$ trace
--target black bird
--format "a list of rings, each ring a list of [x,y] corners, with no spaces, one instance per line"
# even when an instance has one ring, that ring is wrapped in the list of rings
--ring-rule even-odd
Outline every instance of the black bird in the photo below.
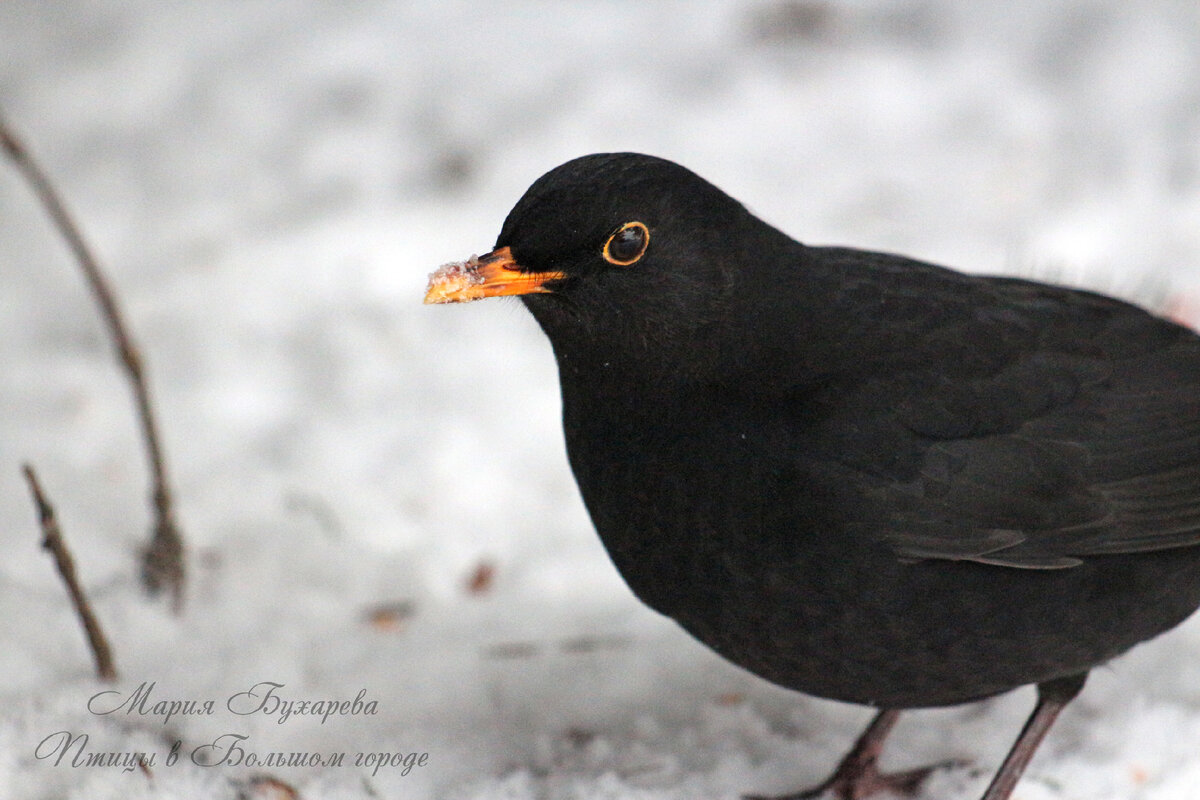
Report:
[[[1032,683],[1038,686],[1038,705],[983,798],[1006,799],[1059,711],[1080,691],[1090,669],[1179,623],[1200,606],[1200,336],[1116,298],[1014,278],[973,276],[896,255],[800,244],[762,221],[713,185],[671,161],[626,153],[590,155],[568,162],[538,179],[511,210],[491,254],[444,267],[431,277],[426,303],[518,294],[551,341],[560,374],[565,436],[571,468],[598,533],[633,593],[727,659],[776,684],[810,694],[879,708],[874,721],[830,779],[804,794],[859,798],[884,789],[914,790],[929,769],[887,776],[874,766],[885,736],[902,709],[966,703]]]

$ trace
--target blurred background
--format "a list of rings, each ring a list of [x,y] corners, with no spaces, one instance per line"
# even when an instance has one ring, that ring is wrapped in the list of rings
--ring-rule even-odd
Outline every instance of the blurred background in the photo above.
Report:
[[[283,775],[307,797],[684,797],[795,789],[827,773],[866,713],[777,691],[722,663],[630,597],[594,536],[563,457],[555,370],[547,343],[517,301],[425,308],[424,278],[441,263],[488,251],[509,208],[536,177],[565,160],[591,151],[637,150],[686,164],[799,240],[896,251],[975,272],[1024,274],[1129,296],[1194,325],[1200,323],[1200,5],[1182,0],[977,3],[767,0],[712,2],[321,2],[298,0],[193,3],[5,0],[0,6],[0,112],[48,170],[107,270],[146,358],[191,561],[188,610],[178,619],[140,594],[135,557],[150,528],[145,468],[128,389],[75,263],[15,170],[0,163],[0,691],[0,797],[223,797],[248,790],[246,770],[178,767],[144,775],[51,766],[32,755],[46,733],[75,727],[115,750],[156,748],[164,737],[196,742],[237,722],[269,748],[429,750],[432,764],[405,777],[346,769]],[[1115,714],[1104,727],[1064,724],[1045,771],[1074,781],[1022,797],[1173,798],[1200,778],[1185,732],[1200,729],[1200,633],[1192,625],[1155,654],[1129,656],[1080,703],[1086,715]],[[352,696],[364,686],[380,701],[380,716],[325,724],[234,719],[116,721],[87,714],[91,661],[39,537],[20,465],[37,465],[115,647],[124,687],[155,680],[166,698],[226,697],[262,679],[284,683],[298,696]],[[999,758],[1030,702],[1024,695],[980,711],[930,712],[897,734],[897,761]],[[968,797],[984,780],[965,771],[944,779]]]

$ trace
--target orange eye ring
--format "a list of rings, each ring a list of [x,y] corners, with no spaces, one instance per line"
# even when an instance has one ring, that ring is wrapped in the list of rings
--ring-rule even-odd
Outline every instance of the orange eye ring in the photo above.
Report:
[[[624,224],[608,237],[603,248],[603,256],[606,261],[617,266],[630,266],[642,258],[648,246],[650,238],[648,227],[640,221],[632,221]]]

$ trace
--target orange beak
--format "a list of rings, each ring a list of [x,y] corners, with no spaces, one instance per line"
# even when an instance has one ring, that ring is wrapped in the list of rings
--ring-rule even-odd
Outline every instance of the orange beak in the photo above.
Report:
[[[444,265],[430,275],[427,291],[423,302],[427,304],[438,304],[464,302],[490,297],[551,292],[544,284],[565,277],[562,272],[526,272],[515,262],[509,247],[503,247],[481,257],[474,257],[464,262],[456,262]]]

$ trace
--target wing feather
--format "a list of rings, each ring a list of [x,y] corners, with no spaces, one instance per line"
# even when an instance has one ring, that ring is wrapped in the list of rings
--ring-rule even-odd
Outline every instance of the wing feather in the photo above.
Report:
[[[1025,300],[1027,313],[1013,319],[1023,340],[1034,344],[989,373],[908,382],[915,387],[875,430],[896,426],[918,439],[916,467],[911,474],[866,480],[868,501],[877,512],[863,516],[879,529],[873,533],[905,560],[966,560],[1021,569],[1058,569],[1074,567],[1089,557],[1145,552],[1200,545],[1200,336],[1132,307],[1111,301],[1093,304],[1110,317],[1108,324],[1083,344],[1061,329],[1070,322],[1075,295],[1064,290],[1032,290],[1020,283],[1012,285]],[[1028,333],[1040,325],[1045,333],[1031,340]]]

